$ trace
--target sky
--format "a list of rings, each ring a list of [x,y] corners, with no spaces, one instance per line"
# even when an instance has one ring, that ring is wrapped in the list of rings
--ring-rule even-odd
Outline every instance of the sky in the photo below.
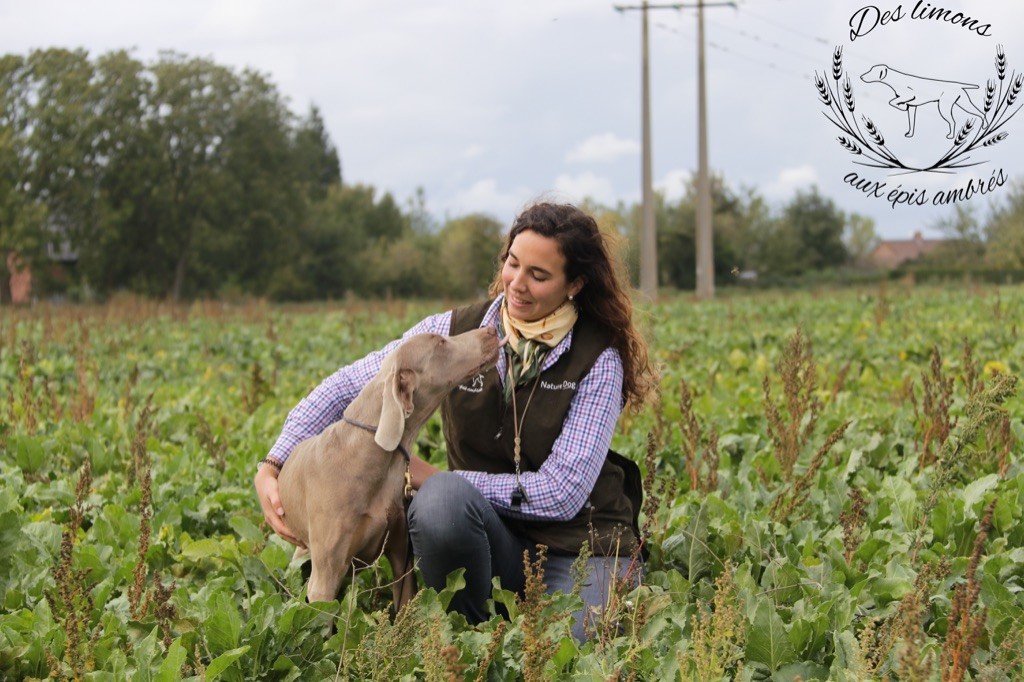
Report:
[[[315,103],[340,154],[344,182],[370,184],[404,204],[422,187],[430,210],[438,220],[482,211],[505,223],[538,196],[579,203],[585,196],[607,205],[640,201],[641,192],[641,11],[617,11],[611,2],[592,0],[291,0],[88,0],[0,0],[0,43],[7,54],[49,47],[85,48],[93,56],[123,48],[149,63],[164,49],[266,74],[301,116]],[[900,110],[889,102],[902,90],[943,94],[944,102],[968,84],[967,103],[980,112],[988,79],[1009,90],[1015,73],[1024,72],[1024,4],[1021,0],[883,2],[862,0],[738,0],[735,6],[705,7],[705,22],[709,166],[735,191],[752,188],[778,210],[799,191],[815,186],[845,212],[871,217],[883,239],[941,235],[939,223],[954,213],[946,192],[960,189],[956,203],[984,214],[1024,175],[1024,115],[1000,121],[1006,139],[969,153],[971,166],[923,172],[865,166],[836,139],[845,133],[829,120],[813,80],[817,72],[832,88],[833,53],[842,47],[841,81],[849,75],[859,134],[865,135],[865,115],[883,136],[891,157],[915,169],[935,163],[949,147],[948,127],[935,102]],[[697,167],[697,14],[693,9],[658,8],[648,11],[654,187],[676,200]],[[888,66],[886,83],[861,80],[876,64]],[[953,106],[955,128],[981,118]],[[1005,80],[999,82],[995,64],[998,45],[1006,56]],[[919,17],[930,9],[947,10],[955,22]],[[913,137],[907,137],[911,112],[917,112]]]

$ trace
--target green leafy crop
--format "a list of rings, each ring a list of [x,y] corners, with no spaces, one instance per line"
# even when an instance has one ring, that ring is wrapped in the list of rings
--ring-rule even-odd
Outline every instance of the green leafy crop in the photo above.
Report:
[[[355,574],[335,603],[306,603],[301,565],[283,539],[268,536],[251,486],[256,464],[275,440],[288,410],[330,372],[391,340],[441,303],[326,304],[297,307],[210,303],[170,306],[129,299],[91,308],[50,306],[0,311],[0,675],[3,679],[448,680],[566,679],[709,680],[1014,680],[1024,676],[1024,401],[1016,381],[1024,362],[1024,288],[917,288],[892,285],[874,290],[736,296],[699,304],[680,297],[640,308],[640,319],[661,373],[660,392],[641,413],[623,415],[613,446],[641,463],[648,491],[641,521],[650,558],[640,587],[616,586],[605,614],[593,614],[590,642],[574,642],[566,616],[580,604],[578,594],[543,594],[543,564],[529,564],[530,590],[518,596],[495,586],[493,618],[474,627],[444,609],[463,580],[455,573],[442,593],[423,590],[400,615],[389,613],[391,572],[385,561]],[[438,464],[446,457],[437,415],[420,434],[419,454]]]

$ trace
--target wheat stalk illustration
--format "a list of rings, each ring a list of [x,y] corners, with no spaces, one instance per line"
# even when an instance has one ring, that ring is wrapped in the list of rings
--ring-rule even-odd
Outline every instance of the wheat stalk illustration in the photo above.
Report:
[[[907,168],[885,145],[883,136],[869,119],[864,119],[867,133],[862,131],[854,113],[856,109],[856,101],[852,83],[849,76],[843,69],[842,46],[836,46],[833,52],[830,75],[834,86],[827,80],[827,76],[815,73],[814,83],[820,100],[827,108],[826,118],[845,134],[836,138],[843,148],[856,155],[862,156],[864,160],[855,162],[861,165],[880,168]]]
[[[849,140],[843,136],[838,136],[837,138],[840,143],[843,147],[849,151],[854,154],[859,155],[863,154],[863,150],[855,143]]]
[[[934,171],[969,167],[983,162],[970,162],[970,152],[981,147],[990,147],[1004,141],[1009,134],[1001,128],[1019,112],[1024,101],[1017,103],[1024,88],[1024,74],[1009,70],[1004,46],[998,45],[996,49],[995,79],[987,79],[982,110],[987,126],[974,118],[969,118],[956,134],[950,147],[936,162],[926,167],[912,167],[907,165],[887,146],[882,132],[870,118],[861,114],[861,125],[855,116],[856,100],[851,79],[843,67],[843,47],[835,46],[829,70],[822,74],[815,72],[814,83],[820,101],[827,108],[822,114],[844,134],[836,138],[845,150],[863,158],[856,164],[879,168],[913,171]]]
[[[1007,138],[1009,133],[1001,129],[1020,111],[1021,105],[1017,101],[1024,87],[1024,74],[1009,70],[1004,47],[999,44],[996,49],[996,80],[987,80],[983,113],[992,115],[988,118],[988,126],[972,138],[969,130],[962,129],[956,137],[952,146],[935,164],[923,170],[955,169],[976,165],[980,162],[968,163],[970,159],[969,153],[980,147],[990,147],[1001,142]],[[971,119],[967,122],[973,126],[975,120]],[[1008,79],[1009,85],[1004,88]],[[996,81],[998,81],[998,95]]]
[[[1000,132],[994,137],[985,141],[982,145],[986,147],[994,145],[1004,140],[1008,137],[1008,133],[1004,132]]]
[[[990,111],[995,98],[996,86],[995,82],[993,80],[989,79],[986,86],[986,92],[983,111],[986,115]]]

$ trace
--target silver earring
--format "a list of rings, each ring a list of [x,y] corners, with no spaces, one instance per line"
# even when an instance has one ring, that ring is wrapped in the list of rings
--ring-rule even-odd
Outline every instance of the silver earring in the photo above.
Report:
[[[572,301],[574,298],[572,294],[568,295],[568,300]]]

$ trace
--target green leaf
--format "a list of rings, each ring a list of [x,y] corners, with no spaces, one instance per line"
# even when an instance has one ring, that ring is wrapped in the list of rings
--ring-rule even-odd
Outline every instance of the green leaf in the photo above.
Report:
[[[242,620],[235,602],[229,595],[223,592],[217,592],[210,603],[210,615],[206,621],[205,628],[208,644],[211,652],[215,655],[221,654],[238,646],[242,624]]]
[[[497,576],[492,579],[492,598],[495,603],[504,606],[510,620],[513,621],[518,617],[518,606],[516,602],[516,596],[514,592],[501,588],[500,584],[500,580]]]
[[[206,669],[206,679],[211,681],[216,679],[236,662],[240,658],[248,652],[250,647],[247,645],[232,650],[226,651],[210,662]]]
[[[205,538],[195,541],[189,541],[183,542],[181,555],[195,563],[206,559],[218,559],[232,561],[238,561],[237,545],[233,537],[225,537],[220,539],[210,538]]]
[[[880,492],[893,503],[892,512],[888,518],[889,522],[894,529],[904,531],[913,529],[915,525],[915,517],[918,505],[916,491],[910,482],[900,477],[888,476],[885,481]]]
[[[578,655],[579,650],[572,637],[563,637],[558,649],[555,653],[551,660],[555,667],[555,671],[560,671],[574,659]]]
[[[709,573],[711,568],[713,557],[707,546],[708,530],[708,506],[705,501],[699,508],[684,530],[669,537],[663,544],[663,550],[666,558],[682,562],[686,568],[686,576],[691,583]]]
[[[795,661],[796,653],[790,640],[784,624],[776,609],[775,605],[768,597],[759,597],[752,621],[748,628],[746,654],[748,660],[765,664],[773,671],[786,664]]]
[[[455,594],[457,592],[465,588],[466,584],[464,576],[465,568],[459,568],[449,574],[446,578],[446,586],[438,595],[438,599],[443,609],[447,610],[449,605]]]
[[[260,553],[260,559],[269,570],[285,571],[288,567],[290,562],[290,556],[286,551],[276,544],[272,543],[268,543]]]
[[[14,459],[17,466],[27,473],[36,473],[41,469],[47,459],[41,439],[28,436],[18,436],[10,439],[8,446],[14,454]]]
[[[133,647],[132,654],[136,667],[136,674],[135,679],[141,682],[148,682],[153,679],[153,666],[154,660],[158,658],[157,633],[158,628],[154,626],[149,635],[139,642]]]
[[[48,555],[54,557],[58,556],[62,535],[62,528],[56,524],[46,521],[26,523],[22,529],[24,533],[34,545]]]
[[[263,532],[248,518],[241,516],[235,516],[230,519],[230,526],[242,540],[247,540],[256,544],[260,544],[264,542],[265,536]]]
[[[771,682],[808,682],[823,681],[829,678],[829,670],[818,664],[812,662],[805,661],[784,666],[777,671],[772,675]]]
[[[1022,504],[1020,499],[1021,493],[1018,487],[998,495],[993,517],[993,524],[997,531],[1004,533],[1017,524],[1021,515]]]
[[[999,481],[998,475],[994,474],[990,474],[968,484],[963,490],[960,497],[963,501],[965,514],[970,518],[976,518],[987,493],[998,485]]]
[[[174,682],[181,679],[181,669],[187,657],[187,653],[182,644],[180,638],[173,641],[167,652],[166,656],[155,677],[154,678],[155,682]]]
[[[833,634],[833,642],[835,657],[830,672],[832,678],[841,682],[857,682],[856,672],[861,668],[861,658],[859,644],[853,632],[848,630]]]

